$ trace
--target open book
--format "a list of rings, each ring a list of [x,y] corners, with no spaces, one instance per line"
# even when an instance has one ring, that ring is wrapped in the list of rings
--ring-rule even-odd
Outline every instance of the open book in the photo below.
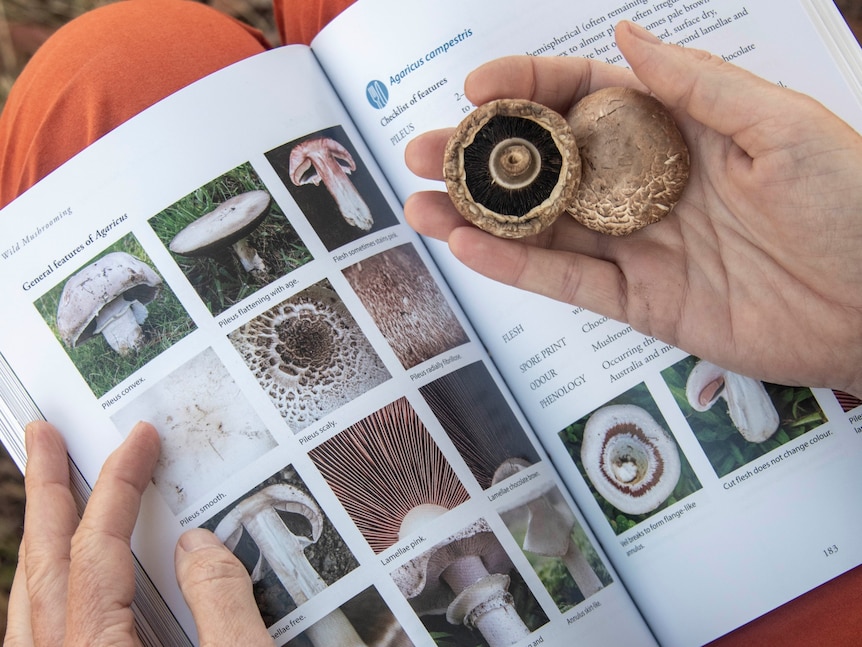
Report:
[[[862,412],[827,390],[775,386],[735,375],[595,314],[493,284],[458,265],[440,244],[421,240],[403,221],[400,204],[412,191],[428,187],[403,166],[403,146],[416,132],[456,123],[472,108],[461,92],[467,71],[502,54],[576,55],[623,63],[613,43],[613,24],[632,18],[669,41],[713,51],[768,78],[815,96],[857,128],[862,127],[859,51],[831,1],[773,0],[533,0],[424,1],[362,0],[325,29],[311,47],[285,47],[239,63],[176,93],[97,142],[0,213],[0,263],[3,442],[23,468],[22,424],[42,415],[65,433],[82,502],[105,459],[137,420],[151,420],[163,436],[163,451],[133,541],[139,587],[135,609],[147,644],[194,645],[195,627],[175,582],[171,556],[180,533],[196,525],[212,529],[249,566],[262,615],[278,645],[695,645],[707,642],[862,562],[860,515]],[[735,413],[754,406],[761,424],[754,434]],[[721,397],[706,398],[706,383],[725,382]]]

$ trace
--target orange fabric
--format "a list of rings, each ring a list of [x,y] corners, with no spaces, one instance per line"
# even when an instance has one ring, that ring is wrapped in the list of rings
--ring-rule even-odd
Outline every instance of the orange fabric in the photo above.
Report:
[[[61,29],[40,49],[17,81],[0,117],[0,208],[88,145],[124,121],[164,97],[211,72],[269,47],[260,33],[201,4],[176,0],[128,0],[88,13]],[[862,644],[862,566],[822,586],[713,643],[711,647],[830,645],[836,647]],[[274,0],[276,19],[283,43],[309,43],[320,29],[354,0]]]

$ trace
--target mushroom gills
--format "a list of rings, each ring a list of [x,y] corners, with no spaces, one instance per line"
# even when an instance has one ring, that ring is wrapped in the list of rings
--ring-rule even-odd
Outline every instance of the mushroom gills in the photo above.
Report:
[[[122,355],[137,350],[143,345],[144,337],[141,327],[147,316],[147,309],[137,300],[128,300],[121,295],[109,302],[96,316],[93,334],[102,334],[109,346]]]

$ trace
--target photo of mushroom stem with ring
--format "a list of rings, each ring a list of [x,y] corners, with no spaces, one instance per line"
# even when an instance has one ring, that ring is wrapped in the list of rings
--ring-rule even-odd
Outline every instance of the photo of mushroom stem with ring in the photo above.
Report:
[[[347,635],[343,632],[329,630],[332,623],[331,613],[285,644],[288,647],[413,647],[414,643],[409,638],[403,628],[376,589],[369,587],[341,605],[334,613],[344,615],[354,630],[355,636]]]
[[[502,647],[523,643],[530,634],[548,622],[548,618],[487,522],[480,519],[430,548],[394,571],[391,576],[401,592],[439,645]]]
[[[469,495],[440,449],[407,399],[402,397],[339,433],[309,452],[310,457],[375,553],[380,553],[398,542],[421,534],[423,527],[468,500]]]
[[[616,534],[623,533],[660,511],[679,502],[703,487],[686,457],[679,448],[651,394],[644,384],[639,384],[578,421],[574,422],[558,433],[560,438]]]
[[[787,443],[828,422],[826,415],[810,388],[778,385],[768,383],[724,369],[711,363],[690,356],[663,371],[662,375],[700,445],[719,478],[724,476]]]
[[[327,250],[331,251],[366,235],[398,224],[398,219],[341,126],[335,126],[308,135],[280,146],[266,153],[266,157],[290,193]]]
[[[268,628],[356,568],[359,564],[322,508],[293,466],[288,465],[218,513],[201,526],[214,532],[246,567],[253,581],[255,598],[262,617]],[[328,622],[321,625],[330,635],[353,636],[355,629],[347,618],[336,609]],[[336,641],[323,644],[354,644]]]
[[[152,481],[175,515],[197,501],[208,496],[234,474],[275,447],[277,443],[213,350],[208,349],[182,365],[140,394],[111,417],[112,421],[124,436],[138,420],[146,420],[154,424],[161,438],[161,450]]]
[[[245,163],[198,188],[150,219],[149,223],[212,314],[216,315],[233,306],[266,285],[313,260],[311,254],[250,163]]]
[[[33,303],[95,395],[101,397],[141,367],[195,329],[194,323],[180,302],[155,268],[148,255],[134,236],[127,235],[76,269],[71,275]]]
[[[499,478],[500,470],[506,471],[513,462],[522,467],[531,466],[540,460],[536,450],[494,381],[486,366],[481,362],[475,362],[420,387],[421,393],[483,490],[492,487]]]
[[[380,253],[343,270],[344,275],[395,353],[404,368],[409,368],[469,341],[452,308],[413,245],[405,244]]]
[[[293,432],[298,432],[333,411],[389,379],[390,375],[374,349],[328,280],[323,280],[269,309],[228,335],[230,340]]]

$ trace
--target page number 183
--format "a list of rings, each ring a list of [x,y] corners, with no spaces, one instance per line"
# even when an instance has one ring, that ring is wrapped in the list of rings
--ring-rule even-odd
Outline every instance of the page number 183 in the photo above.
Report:
[[[838,550],[838,546],[834,544],[823,549],[822,553],[823,551],[824,556],[828,557],[837,554]]]

